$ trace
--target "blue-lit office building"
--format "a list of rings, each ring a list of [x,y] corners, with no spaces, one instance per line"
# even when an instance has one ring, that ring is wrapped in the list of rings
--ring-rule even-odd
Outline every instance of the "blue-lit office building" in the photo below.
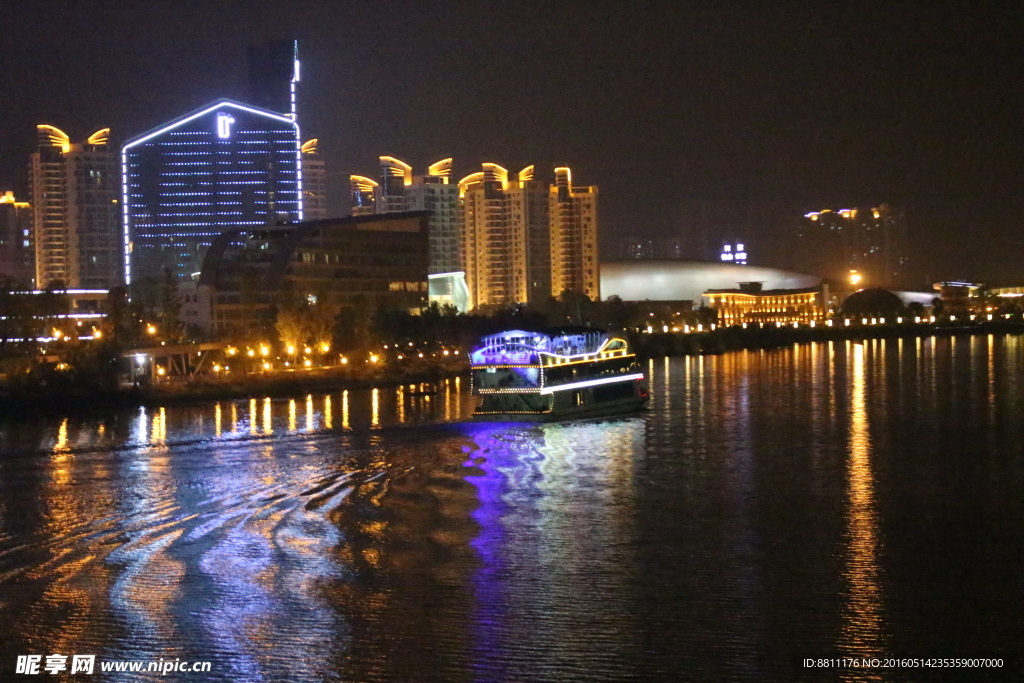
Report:
[[[206,251],[216,236],[227,229],[248,228],[303,220],[302,203],[300,133],[294,114],[280,113],[224,99],[189,113],[127,142],[122,150],[125,266],[125,281],[130,284],[145,277],[162,278],[166,268],[178,282],[200,272]]]

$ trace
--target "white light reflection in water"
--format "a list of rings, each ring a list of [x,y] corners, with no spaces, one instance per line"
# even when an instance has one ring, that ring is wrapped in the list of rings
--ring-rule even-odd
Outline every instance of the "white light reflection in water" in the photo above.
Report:
[[[879,526],[874,493],[874,477],[871,467],[871,442],[867,404],[866,362],[864,345],[846,343],[851,360],[850,415],[847,482],[848,486],[845,579],[846,584],[840,645],[841,655],[849,657],[874,658],[886,656],[882,600],[879,571]],[[845,669],[843,680],[883,680],[878,671]]]
[[[141,444],[143,443],[147,443],[148,439],[147,414],[144,406],[139,408],[139,414],[136,421],[135,430],[134,442]]]

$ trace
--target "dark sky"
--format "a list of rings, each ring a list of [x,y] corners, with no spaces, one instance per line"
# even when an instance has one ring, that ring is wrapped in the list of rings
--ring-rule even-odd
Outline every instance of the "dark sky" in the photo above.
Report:
[[[299,107],[304,138],[319,137],[339,202],[349,173],[375,174],[377,155],[394,154],[420,169],[441,157],[454,156],[458,177],[487,160],[507,167],[571,165],[576,182],[600,185],[603,248],[612,257],[621,238],[681,235],[695,256],[702,223],[714,244],[736,234],[754,243],[753,261],[768,262],[780,242],[773,239],[788,214],[887,201],[905,208],[921,272],[929,276],[1024,281],[1019,265],[1024,239],[1024,86],[1024,3],[640,2],[333,2],[185,1],[48,2],[25,0],[3,4],[0,33],[0,187],[24,191],[27,156],[33,147],[36,123],[52,123],[78,139],[109,125],[115,143],[222,96],[245,99],[245,46],[271,38],[298,37],[303,68]]]

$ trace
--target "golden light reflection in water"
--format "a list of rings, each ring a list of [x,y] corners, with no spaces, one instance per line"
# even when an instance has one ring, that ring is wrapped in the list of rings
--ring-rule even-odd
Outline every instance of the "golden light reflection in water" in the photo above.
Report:
[[[342,392],[342,428],[346,430],[350,428],[349,411],[349,393],[347,389]]]
[[[379,428],[379,389],[375,387],[372,391],[372,401],[371,428]]]
[[[297,427],[297,408],[295,399],[289,399],[289,417],[288,430],[292,432],[296,431]]]
[[[231,407],[231,415],[232,433],[238,433],[238,409],[236,403],[232,402]]]
[[[263,430],[264,434],[272,434],[272,402],[269,396],[264,399],[263,412]]]
[[[308,394],[306,398],[306,430],[311,433],[314,429],[314,416],[313,399],[312,394]]]
[[[68,450],[68,418],[65,418],[61,423],[59,427],[56,442],[53,451],[56,453],[62,452]]]
[[[57,438],[54,446],[52,450],[53,455],[51,460],[54,468],[52,474],[54,484],[63,485],[68,484],[71,480],[71,474],[68,465],[73,456],[69,453],[68,440],[68,418],[65,418],[61,423],[58,429]]]
[[[996,389],[995,384],[995,360],[994,356],[995,348],[995,342],[994,335],[990,334],[986,337],[987,351],[987,395],[990,419],[995,420],[995,393]]]
[[[461,385],[460,378],[456,377],[454,381],[454,410],[456,419],[460,419],[462,417],[461,392]]]
[[[222,407],[220,402],[215,403],[214,419],[215,417],[215,436],[220,437],[222,433]]]
[[[405,422],[405,389],[404,385],[399,385],[396,390],[397,419],[400,424]]]
[[[154,444],[161,444],[165,443],[167,434],[166,413],[166,408],[161,407],[154,417],[152,421],[150,442]]]
[[[874,496],[874,484],[871,466],[871,444],[866,389],[865,350],[863,344],[853,344],[849,350],[852,363],[852,378],[850,392],[850,418],[848,467],[847,544],[844,577],[846,584],[846,602],[844,606],[840,648],[843,655],[851,657],[881,657],[885,655],[883,623],[883,610],[878,561],[879,548],[877,511]],[[851,672],[844,680],[881,680],[881,677],[866,671]]]
[[[450,380],[446,379],[444,383],[445,388],[444,411],[444,419],[447,421],[451,420],[451,387]]]
[[[330,394],[324,396],[324,407],[323,411],[324,417],[325,428],[329,430],[333,428],[333,413],[332,402]]]

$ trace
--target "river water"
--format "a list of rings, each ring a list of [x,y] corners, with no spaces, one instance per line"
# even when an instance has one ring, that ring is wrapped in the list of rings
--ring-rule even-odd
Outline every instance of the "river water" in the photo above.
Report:
[[[620,419],[545,425],[468,423],[471,398],[454,379],[429,398],[394,388],[126,411],[102,417],[0,421],[0,679],[12,680],[19,654],[96,654],[98,660],[209,660],[211,672],[167,676],[168,680],[291,681],[564,681],[1011,680],[1020,675],[1024,613],[1024,340],[1011,335],[806,344],[784,349],[649,361],[652,402],[644,414]],[[851,657],[1003,657],[1003,670],[806,670],[802,658]],[[93,680],[140,680],[135,673],[106,673]]]

